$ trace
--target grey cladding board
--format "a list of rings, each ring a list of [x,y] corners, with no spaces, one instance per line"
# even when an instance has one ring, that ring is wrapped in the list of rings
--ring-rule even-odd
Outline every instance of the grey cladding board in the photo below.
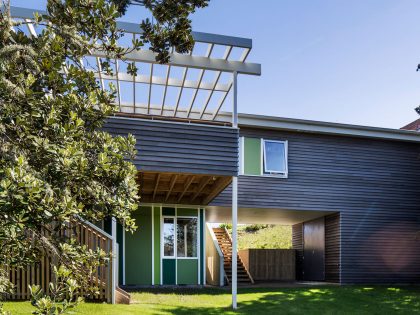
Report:
[[[113,134],[125,136],[130,133],[136,138],[137,155],[134,163],[139,170],[198,174],[220,175],[233,176],[238,174],[238,129],[226,127],[193,124],[129,118],[113,117],[108,119],[104,129]]]
[[[420,145],[415,143],[297,132],[241,128],[241,134],[250,137],[261,137],[269,139],[288,140],[288,159],[289,173],[287,179],[250,176],[239,176],[238,201],[239,207],[254,208],[269,208],[298,210],[331,211],[340,213],[341,261],[341,283],[405,283],[420,282]],[[229,187],[210,204],[230,207],[231,188]],[[337,279],[337,270],[329,269],[331,277]]]

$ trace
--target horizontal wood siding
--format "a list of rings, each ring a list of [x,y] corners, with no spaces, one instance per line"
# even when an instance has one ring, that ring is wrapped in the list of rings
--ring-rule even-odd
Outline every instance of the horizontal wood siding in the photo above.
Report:
[[[138,170],[199,174],[222,175],[233,176],[238,174],[238,129],[218,126],[212,126],[174,122],[168,122],[117,117],[107,119],[105,130],[115,135],[121,135],[125,136],[130,133],[136,138],[137,155],[134,162]]]
[[[304,224],[300,223],[292,226],[292,248],[295,250],[296,254],[296,280],[302,280],[303,278],[303,225]]]
[[[340,283],[340,214],[336,213],[325,217],[325,280],[328,282],[333,282]]]
[[[239,184],[238,199],[239,207],[329,211],[340,212],[341,218],[341,282],[346,283],[411,283],[420,281],[420,145],[415,143],[307,133],[241,128],[241,135],[248,137],[260,137],[277,140],[288,140],[288,154],[289,175],[287,179],[252,176],[239,176]],[[210,204],[230,207],[231,188],[228,188]]]

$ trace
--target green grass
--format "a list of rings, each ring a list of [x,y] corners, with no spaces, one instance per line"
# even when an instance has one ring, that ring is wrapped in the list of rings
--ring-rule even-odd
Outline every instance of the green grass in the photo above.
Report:
[[[323,286],[308,288],[262,288],[240,289],[237,314],[267,315],[276,314],[377,314],[383,315],[394,314],[420,314],[420,287],[400,287]],[[235,314],[230,308],[230,295],[228,290],[224,289],[158,289],[142,292],[132,293],[132,305],[115,305],[83,303],[76,308],[75,314],[109,315],[120,314],[176,314],[180,315],[187,314]],[[15,314],[29,314],[32,309],[28,302],[6,302],[5,308]]]
[[[255,231],[246,231],[247,226],[242,225],[238,227],[238,248],[241,249],[288,249],[292,246],[291,242],[292,238],[292,230],[291,226],[274,225],[265,227],[264,225],[256,226],[260,228]],[[231,233],[231,230],[228,231]],[[264,226],[264,228],[260,227]]]

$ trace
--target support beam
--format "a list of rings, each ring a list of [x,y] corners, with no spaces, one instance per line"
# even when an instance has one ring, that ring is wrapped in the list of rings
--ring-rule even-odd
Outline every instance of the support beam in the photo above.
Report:
[[[191,201],[194,201],[202,191],[207,184],[209,183],[212,178],[211,176],[207,176],[209,177],[204,177],[201,181],[197,190],[193,196],[192,195]]]
[[[177,202],[179,203],[182,198],[185,194],[188,189],[195,178],[194,174],[193,176],[191,176],[187,182],[183,191],[178,198]]]
[[[207,205],[209,203],[227,186],[231,181],[231,177],[219,177],[214,184],[213,189],[213,190],[202,202],[203,205]]]
[[[232,308],[237,310],[237,223],[238,201],[238,177],[234,176],[232,179]],[[236,70],[233,74],[233,98],[232,121],[232,126],[237,129],[238,125],[237,100],[237,73]],[[239,138],[238,140],[238,147],[239,145]]]
[[[154,188],[153,195],[153,199],[154,201],[155,197],[159,183],[161,174],[159,172],[156,176],[155,186]]]
[[[236,175],[232,179],[232,284],[231,282],[232,288],[232,308],[237,310],[237,214],[238,208],[237,210],[238,188],[238,179]]]
[[[175,173],[172,177],[169,189],[167,193],[165,198],[165,202],[167,201],[172,191],[178,177],[177,173],[176,175]]]
[[[252,75],[261,75],[261,65],[254,63],[235,61],[212,58],[208,58],[201,56],[196,56],[177,54],[173,54],[169,53],[170,61],[167,63],[172,66],[184,67],[209,70],[227,72],[232,72],[237,71],[238,73]],[[156,63],[157,54],[148,50],[140,50],[138,51],[133,51],[125,55],[125,60],[129,61],[151,63]],[[97,50],[92,52],[92,56],[103,58],[107,58],[106,53]]]
[[[232,126],[235,128],[239,127],[238,126],[238,114],[237,95],[237,72],[234,72],[233,75],[233,100],[232,119]]]

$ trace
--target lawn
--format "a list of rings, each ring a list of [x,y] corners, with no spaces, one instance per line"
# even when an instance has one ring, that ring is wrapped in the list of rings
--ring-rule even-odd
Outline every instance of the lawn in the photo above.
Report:
[[[242,314],[342,314],[420,314],[420,287],[375,287],[347,286],[343,287],[333,286],[322,286],[309,288],[256,288],[239,290],[239,307],[237,313]],[[229,291],[225,289],[159,289],[132,293],[132,305],[113,305],[84,303],[77,307],[74,314],[98,314],[102,315],[129,314],[235,314],[230,309],[230,298]],[[5,308],[15,314],[29,314],[32,308],[28,302],[7,302]]]

